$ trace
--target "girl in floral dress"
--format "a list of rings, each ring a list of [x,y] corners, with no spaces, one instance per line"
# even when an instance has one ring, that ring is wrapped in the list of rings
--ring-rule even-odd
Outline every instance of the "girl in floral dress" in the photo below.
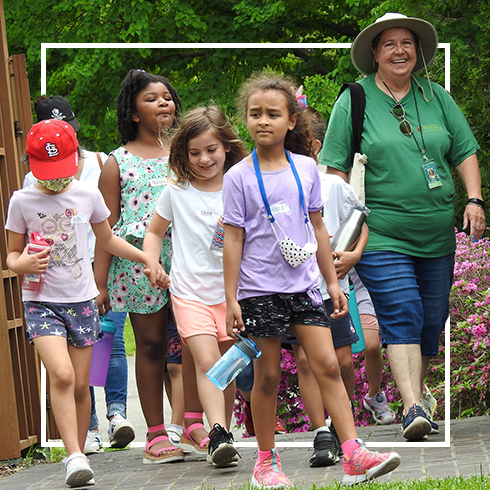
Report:
[[[155,205],[167,181],[168,167],[168,148],[164,145],[168,128],[175,126],[181,107],[181,101],[174,88],[166,78],[148,73],[142,70],[131,70],[123,81],[116,102],[118,126],[123,146],[113,151],[104,165],[99,182],[99,187],[111,212],[109,220],[115,234],[141,249],[146,231],[154,212]],[[95,262],[95,275],[100,294],[97,299],[100,310],[128,311],[134,332],[136,345],[136,378],[141,405],[148,428],[143,464],[163,463],[183,460],[183,452],[169,441],[164,425],[163,404],[163,383],[167,334],[167,290],[152,287],[139,265],[111,256],[97,246]],[[169,235],[164,238],[160,260],[166,271],[170,271],[171,240]]]

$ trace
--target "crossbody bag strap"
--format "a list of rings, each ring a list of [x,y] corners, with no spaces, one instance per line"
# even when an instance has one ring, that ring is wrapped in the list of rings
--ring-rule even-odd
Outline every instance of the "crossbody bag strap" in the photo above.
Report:
[[[103,165],[101,157],[99,152],[96,152],[97,159],[99,164],[100,169],[102,170]]]

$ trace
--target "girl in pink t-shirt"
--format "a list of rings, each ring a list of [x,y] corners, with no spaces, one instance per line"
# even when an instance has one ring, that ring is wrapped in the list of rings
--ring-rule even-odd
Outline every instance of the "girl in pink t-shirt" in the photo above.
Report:
[[[91,403],[89,391],[89,375],[93,344],[99,339],[100,329],[96,300],[98,292],[94,281],[88,244],[88,229],[91,225],[100,245],[110,253],[145,265],[145,275],[151,270],[155,285],[168,286],[168,277],[157,261],[113,234],[107,220],[110,213],[98,189],[73,179],[78,167],[78,142],[73,128],[66,122],[50,119],[35,124],[27,135],[27,153],[31,170],[38,181],[30,187],[16,191],[10,200],[6,226],[9,231],[9,251],[6,264],[15,273],[34,278],[44,274],[44,284],[35,291],[24,289],[23,294],[28,339],[34,344],[49,375],[52,410],[68,456],[65,461],[65,482],[70,488],[93,483],[93,473],[86,457],[82,452],[90,421]],[[33,233],[38,233],[49,247],[35,254],[29,254],[29,239]]]

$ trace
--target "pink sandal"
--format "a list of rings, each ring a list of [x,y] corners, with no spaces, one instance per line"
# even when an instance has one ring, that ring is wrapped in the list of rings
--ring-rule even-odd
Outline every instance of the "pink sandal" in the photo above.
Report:
[[[192,453],[206,457],[208,452],[209,437],[206,437],[199,443],[196,442],[191,435],[192,431],[199,428],[205,429],[204,425],[199,422],[192,424],[186,429],[185,423],[185,419],[195,418],[202,419],[203,413],[201,412],[185,412],[184,418],[183,433],[181,436],[179,446],[183,449],[185,453]]]
[[[149,434],[165,430],[164,424],[151,427],[148,427],[148,432],[146,442],[146,447],[143,456],[143,464],[156,464],[180,461],[184,461],[184,455],[183,450],[172,445],[172,446],[161,448],[156,451],[156,454],[151,454],[150,449],[157,443],[163,441],[169,441],[168,435],[161,435],[156,437],[150,441],[148,438]]]

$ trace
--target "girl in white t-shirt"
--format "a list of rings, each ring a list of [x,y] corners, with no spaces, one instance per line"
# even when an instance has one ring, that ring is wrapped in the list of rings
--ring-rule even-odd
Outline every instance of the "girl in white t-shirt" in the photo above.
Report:
[[[237,457],[229,427],[235,394],[234,382],[223,393],[204,375],[234,342],[226,333],[225,317],[226,309],[224,290],[222,257],[212,251],[213,237],[222,213],[222,192],[223,174],[235,163],[241,160],[247,153],[242,143],[235,135],[222,112],[216,106],[194,108],[182,118],[179,128],[171,141],[169,163],[176,180],[163,190],[144,240],[143,250],[154,258],[159,257],[163,238],[168,228],[172,222],[172,266],[170,274],[170,290],[174,315],[179,333],[184,343],[188,345],[194,361],[199,398],[212,430],[201,445],[209,441],[207,461],[219,467],[236,465]],[[184,434],[191,432],[189,427]]]

